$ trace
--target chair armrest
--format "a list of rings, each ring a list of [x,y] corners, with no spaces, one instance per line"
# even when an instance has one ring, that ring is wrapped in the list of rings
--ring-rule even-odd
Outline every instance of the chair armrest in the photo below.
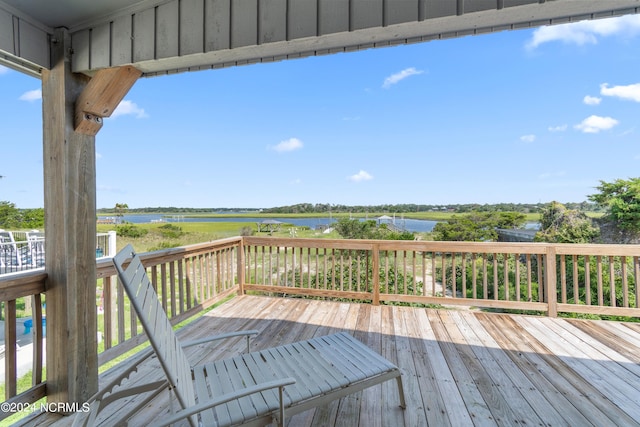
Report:
[[[80,412],[76,414],[72,427],[83,426],[91,426],[102,410],[111,403],[122,398],[151,391],[155,392],[150,397],[154,396],[163,389],[168,386],[168,380],[164,380],[148,383],[132,387],[123,387],[123,383],[136,373],[141,363],[154,354],[150,348],[141,351],[131,359],[124,370],[120,373],[111,381],[105,385],[95,394],[88,400],[89,408],[88,412]],[[126,413],[134,413],[138,409]],[[134,408],[139,408],[139,405]]]
[[[255,330],[247,330],[245,331],[239,331],[226,333],[212,336],[192,341],[181,343],[182,348],[185,348],[196,345],[213,341],[240,336],[247,336],[247,352],[249,352],[249,340],[250,336],[259,334],[259,331]]]
[[[281,379],[265,382],[236,391],[232,393],[228,393],[206,402],[199,403],[189,408],[177,412],[171,416],[165,417],[157,423],[152,425],[152,427],[165,427],[192,415],[197,414],[205,410],[251,394],[258,393],[269,389],[276,388],[280,388],[280,407],[281,419],[284,410],[283,405],[283,395],[282,390],[285,386],[293,384],[297,381],[293,378],[289,377]]]

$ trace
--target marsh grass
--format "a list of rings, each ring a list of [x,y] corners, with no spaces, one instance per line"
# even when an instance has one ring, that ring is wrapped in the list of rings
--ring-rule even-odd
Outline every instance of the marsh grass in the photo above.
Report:
[[[251,227],[255,235],[258,235],[256,224],[251,222],[234,222],[231,217],[229,222],[170,222],[172,226],[180,228],[183,233],[176,233],[167,239],[166,227],[167,223],[141,223],[132,225],[148,231],[143,237],[130,237],[117,235],[117,251],[123,248],[130,243],[140,253],[156,250],[205,242],[241,235],[244,227]],[[262,236],[313,238],[341,238],[336,232],[326,234],[306,227],[301,227],[290,224],[282,224],[280,230],[272,233],[258,233]],[[98,232],[105,232],[116,229],[117,232],[117,226],[106,224],[100,224],[96,227]]]

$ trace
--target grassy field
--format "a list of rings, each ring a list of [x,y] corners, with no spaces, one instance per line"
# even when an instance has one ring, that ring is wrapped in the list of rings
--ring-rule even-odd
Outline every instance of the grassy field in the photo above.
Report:
[[[256,224],[252,222],[244,222],[232,221],[236,218],[326,218],[328,213],[308,214],[263,214],[252,212],[253,213],[217,214],[205,214],[183,215],[190,218],[229,218],[228,222],[213,222],[145,223],[133,224],[133,226],[149,231],[144,237],[132,238],[118,234],[118,250],[130,242],[140,253],[159,249],[186,245],[210,241],[228,237],[237,236],[243,234],[243,228],[250,227],[254,234],[258,234]],[[282,224],[281,229],[271,235],[278,237],[325,238],[341,238],[335,231],[327,234],[305,227],[295,226],[291,224]],[[405,218],[425,220],[446,221],[454,215],[465,215],[448,212],[416,212],[403,214]],[[168,223],[179,228],[181,232],[176,236],[162,232]],[[351,216],[357,218],[373,218],[386,214],[382,213],[352,214]],[[114,225],[108,224],[97,224],[98,233],[116,229]],[[536,213],[526,214],[526,222],[540,222],[540,215]],[[332,218],[347,218],[351,215],[345,212],[338,214],[332,214]],[[429,233],[417,233],[424,240],[430,240]],[[586,213],[591,218],[602,217],[601,213]],[[260,235],[268,235],[268,233],[260,233]]]
[[[238,236],[242,234],[243,228],[250,227],[254,234],[258,236],[256,223],[238,222],[229,222],[192,222],[168,223],[179,228],[181,232],[177,235],[168,237],[165,231],[166,223],[147,223],[133,224],[133,226],[149,231],[145,236],[135,238],[118,235],[117,240],[117,250],[121,249],[130,242],[139,253],[166,248],[180,246],[217,240],[228,237]],[[324,233],[304,227],[294,226],[290,224],[282,224],[280,230],[273,233],[272,236],[281,237],[324,238],[341,238],[336,232]],[[108,224],[97,224],[97,232],[105,232],[116,229],[116,226]],[[259,235],[270,235],[264,232]]]

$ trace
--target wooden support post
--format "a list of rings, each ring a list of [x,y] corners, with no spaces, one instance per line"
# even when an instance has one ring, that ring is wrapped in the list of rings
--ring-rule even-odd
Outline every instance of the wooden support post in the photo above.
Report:
[[[47,279],[46,286],[47,350],[46,355],[48,401],[52,403],[83,403],[98,390],[96,294],[96,201],[95,136],[74,132],[75,102],[89,81],[87,76],[72,73],[70,65],[71,37],[67,29],[56,29],[51,48],[52,69],[42,72],[43,114],[44,194],[46,238],[45,242]]]

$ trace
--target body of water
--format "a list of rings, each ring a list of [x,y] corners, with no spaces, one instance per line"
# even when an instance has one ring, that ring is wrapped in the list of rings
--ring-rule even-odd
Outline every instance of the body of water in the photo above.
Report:
[[[325,218],[306,218],[252,217],[202,217],[198,218],[194,217],[170,216],[166,216],[158,214],[141,214],[139,215],[124,215],[122,220],[132,223],[144,223],[157,222],[164,220],[171,223],[188,222],[243,222],[252,223],[261,222],[267,219],[275,220],[299,226],[306,226],[313,229],[320,225],[326,225],[336,222],[336,219],[327,217]],[[438,221],[409,219],[395,219],[395,225],[399,227],[414,232],[430,232]]]
[[[299,226],[305,226],[314,229],[318,226],[334,223],[338,220],[334,218],[301,218],[255,217],[200,217],[166,216],[158,214],[141,214],[139,215],[124,215],[122,220],[132,223],[146,223],[164,221],[173,223],[186,222],[243,222],[252,223],[261,222],[267,219],[271,219]],[[395,218],[395,225],[400,228],[413,232],[431,232],[438,221],[429,220],[407,219],[401,219]],[[525,229],[539,229],[539,223],[535,222],[530,222],[525,225]]]

